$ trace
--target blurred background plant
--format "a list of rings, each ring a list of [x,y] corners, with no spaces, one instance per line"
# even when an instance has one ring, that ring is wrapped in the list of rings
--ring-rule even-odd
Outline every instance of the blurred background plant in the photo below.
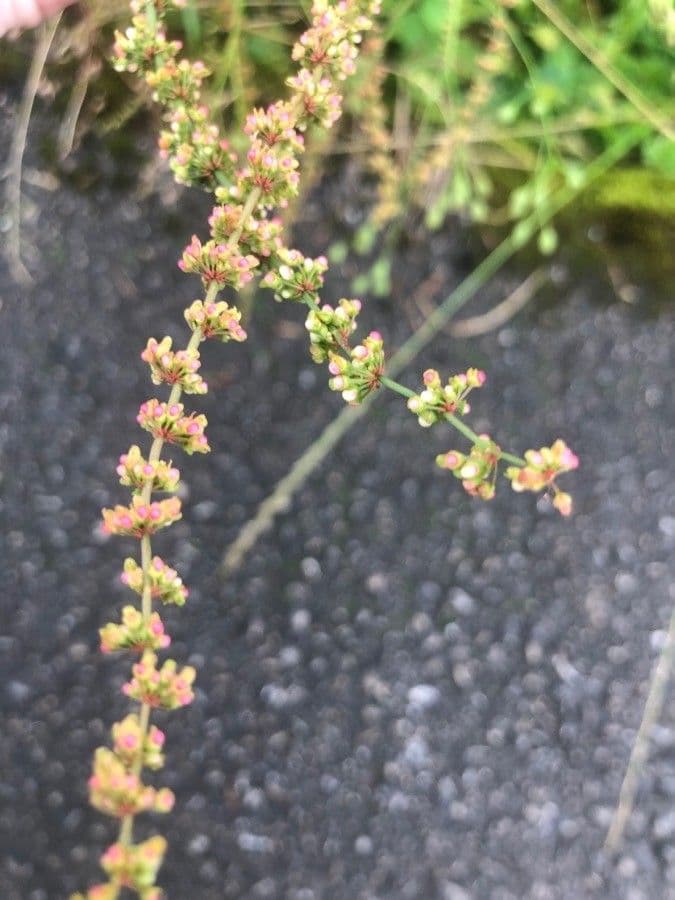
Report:
[[[642,121],[649,126],[639,148],[585,199],[597,207],[667,218],[675,208],[675,143],[672,138],[675,20],[673,0],[565,0],[554,5],[545,0],[386,0],[379,34],[369,38],[363,66],[347,90],[345,124],[338,134],[314,143],[305,163],[305,193],[325,168],[325,155],[349,155],[370,204],[368,217],[349,239],[354,250],[370,259],[353,286],[355,293],[389,294],[391,261],[401,233],[421,228],[438,229],[451,213],[466,223],[515,232],[557,187],[581,185],[587,163],[614,142],[627,125]],[[181,37],[191,58],[201,57],[212,72],[205,100],[220,115],[229,134],[240,134],[246,109],[274,98],[290,71],[288,49],[304,25],[309,3],[290,0],[189,0],[184,9],[170,13],[171,35]],[[85,136],[100,136],[123,156],[133,152],[127,121],[158,115],[144,87],[113,70],[108,59],[114,30],[125,19],[125,0],[85,0],[64,15],[52,42],[41,90],[53,96],[61,123],[47,150],[53,161],[65,159]],[[0,78],[23,72],[33,44],[29,35],[16,42],[5,42],[0,59]],[[536,238],[542,254],[555,252],[559,241],[556,223],[542,225]],[[335,260],[347,254],[347,244],[333,246]],[[301,197],[286,213],[289,221],[303,205]]]

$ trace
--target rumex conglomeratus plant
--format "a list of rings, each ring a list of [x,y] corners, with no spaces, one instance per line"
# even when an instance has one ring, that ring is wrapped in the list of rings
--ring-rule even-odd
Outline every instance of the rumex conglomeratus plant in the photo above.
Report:
[[[189,454],[209,452],[205,415],[186,411],[181,395],[206,393],[207,386],[200,374],[199,345],[206,339],[241,342],[246,339],[238,309],[218,296],[226,287],[237,292],[261,273],[260,286],[272,290],[276,300],[305,304],[311,356],[316,363],[328,363],[330,388],[355,405],[383,385],[403,395],[422,426],[447,422],[471,442],[469,453],[451,450],[437,458],[438,465],[451,470],[470,494],[491,499],[500,462],[510,463],[505,473],[515,490],[549,491],[562,514],[571,512],[571,499],[556,486],[556,476],[577,467],[577,459],[562,441],[520,457],[503,452],[489,436],[476,434],[462,419],[470,410],[466,397],[485,382],[485,373],[475,369],[451,376],[445,384],[436,370],[426,370],[419,395],[387,377],[383,337],[375,330],[358,342],[352,340],[362,303],[355,299],[341,299],[335,307],[319,302],[327,264],[324,257],[312,259],[284,245],[282,224],[272,213],[298,194],[299,162],[307,130],[313,126],[331,127],[341,115],[340,81],[353,72],[362,33],[371,28],[380,0],[314,0],[311,25],[292,48],[300,70],[287,80],[291,97],[250,113],[244,126],[251,145],[240,162],[200,101],[200,84],[208,74],[203,64],[179,59],[180,42],[168,40],[164,27],[165,0],[135,1],[132,26],[116,36],[115,63],[119,69],[141,74],[164,109],[166,126],[158,143],[178,181],[214,191],[217,203],[209,219],[210,237],[205,241],[194,235],[178,263],[183,272],[199,275],[205,293],[184,311],[192,335],[184,350],[174,350],[170,337],[150,338],[140,357],[149,365],[152,383],[170,385],[168,400],[149,399],[141,405],[136,421],[153,437],[147,457],[136,444],[120,457],[117,471],[121,484],[131,490],[131,501],[102,511],[105,532],[139,540],[141,560],[125,559],[122,581],[141,598],[141,607],[124,606],[120,623],[108,623],[100,632],[102,652],[130,651],[138,655],[123,691],[137,707],[112,728],[112,747],[96,750],[89,790],[91,805],[120,821],[117,838],[100,859],[108,880],[87,890],[88,900],[114,900],[127,888],[145,900],[157,900],[163,895],[154,883],[167,846],[161,835],[134,843],[134,817],[141,812],[168,812],[175,802],[171,790],[144,785],[142,771],[162,768],[164,735],[150,720],[153,709],[173,710],[192,702],[195,670],[156,656],[171,643],[154,604],[183,606],[188,593],[177,572],[152,551],[154,534],[181,518],[181,501],[175,496],[181,473],[161,455],[166,444],[175,444]],[[156,493],[169,493],[168,499],[152,499]]]

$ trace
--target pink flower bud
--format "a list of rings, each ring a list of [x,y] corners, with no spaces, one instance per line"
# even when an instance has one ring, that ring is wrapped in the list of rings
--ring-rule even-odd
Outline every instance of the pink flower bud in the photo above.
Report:
[[[561,456],[561,461],[562,465],[569,469],[576,469],[579,464],[579,459],[569,448],[565,448]]]

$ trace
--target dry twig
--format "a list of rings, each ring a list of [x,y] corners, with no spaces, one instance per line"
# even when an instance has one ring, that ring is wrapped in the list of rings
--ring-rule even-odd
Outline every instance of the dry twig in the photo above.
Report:
[[[37,33],[37,42],[25,84],[12,139],[5,174],[7,180],[5,193],[6,209],[10,225],[6,241],[5,252],[10,271],[17,282],[24,284],[30,283],[32,279],[21,259],[21,189],[23,158],[25,150],[27,134],[33,106],[46,60],[61,18],[60,14],[41,26]]]

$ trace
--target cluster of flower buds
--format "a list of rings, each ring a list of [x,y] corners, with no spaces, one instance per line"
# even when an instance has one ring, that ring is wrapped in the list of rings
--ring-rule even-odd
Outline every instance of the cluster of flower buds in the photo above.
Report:
[[[231,307],[224,301],[206,301],[196,300],[185,311],[184,316],[190,328],[194,331],[199,328],[204,338],[217,338],[225,343],[231,340],[239,342],[246,340],[247,334],[240,324],[241,312],[235,307]]]
[[[297,196],[299,179],[297,156],[304,151],[304,139],[296,129],[297,113],[291,103],[279,102],[269,106],[267,110],[255,109],[247,118],[244,130],[251,140],[246,159],[246,165],[238,174],[236,185],[231,192],[232,196],[244,197],[254,189],[258,189],[261,193],[259,208],[285,207],[290,199]]]
[[[238,174],[237,184],[235,196],[245,196],[257,187],[261,192],[260,206],[263,208],[284,207],[288,205],[288,200],[297,196],[299,182],[298,161],[292,153],[281,153],[278,147],[270,148],[258,141],[254,141],[247,153],[245,166]]]
[[[320,67],[333,77],[341,80],[355,72],[355,61],[358,54],[355,39],[350,41],[348,24],[344,17],[340,16],[338,11],[326,5],[321,12],[315,3],[313,26],[302,34],[292,49],[292,58],[298,62]]]
[[[164,105],[180,104],[187,107],[196,106],[200,98],[201,84],[211,73],[202,61],[192,62],[186,59],[177,61],[175,56],[171,56],[146,74],[146,83],[153,89],[153,99]],[[181,49],[179,44],[176,50]]]
[[[196,414],[184,415],[184,405],[179,403],[171,404],[165,403],[153,398],[141,404],[137,418],[139,425],[155,437],[167,442],[180,446],[189,456],[195,452],[205,453],[211,451],[204,430],[207,424],[206,417],[202,414]]]
[[[176,57],[182,46],[179,41],[168,41],[161,23],[164,4],[155,2],[152,21],[146,13],[147,4],[136,4],[137,12],[132,21],[132,26],[123,33],[117,32],[114,50],[114,66],[118,71],[141,72],[152,90],[154,98],[166,107],[165,118],[169,127],[161,132],[159,143],[161,155],[168,159],[176,180],[185,184],[199,185],[213,190],[217,186],[232,179],[236,157],[231,151],[227,142],[221,138],[218,127],[210,121],[209,109],[200,104],[201,84],[209,73],[203,62],[178,61]]]
[[[312,7],[312,25],[294,45],[292,56],[304,67],[286,82],[295,93],[302,110],[297,122],[297,128],[304,130],[310,122],[316,122],[325,128],[330,128],[341,115],[341,96],[334,86],[334,80],[342,80],[353,73],[362,32],[372,27],[370,16],[377,14],[380,7],[379,0],[368,2],[348,0],[332,5],[324,0],[315,0]]]
[[[315,259],[303,256],[299,251],[282,248],[278,254],[278,264],[264,276],[260,283],[261,287],[273,290],[276,301],[290,300],[301,302],[311,302],[316,304],[318,300],[318,293],[324,282],[323,274],[328,270],[328,264],[326,258],[322,256]]]
[[[132,19],[132,24],[124,32],[116,31],[113,49],[113,66],[118,71],[136,72],[141,71],[145,72],[150,66],[154,66],[155,61],[173,57],[182,49],[182,44],[178,41],[168,41],[164,29],[155,24],[151,24],[146,16],[139,11]]]
[[[147,346],[141,354],[141,358],[150,365],[152,382],[157,385],[164,383],[173,385],[180,384],[182,391],[191,394],[203,394],[207,392],[207,384],[197,372],[201,365],[199,352],[193,349],[172,351],[172,337],[166,336],[159,342],[154,338],[148,339]]]
[[[156,668],[157,656],[151,651],[146,651],[141,660],[132,667],[133,678],[123,686],[123,692],[129,697],[152,707],[167,709],[174,709],[191,703],[194,697],[192,686],[196,674],[194,668],[187,666],[178,672],[176,663],[173,659],[166,660],[160,669]]]
[[[310,352],[313,360],[317,363],[321,363],[327,360],[331,351],[349,350],[349,338],[356,328],[356,320],[361,308],[361,302],[357,299],[341,299],[335,309],[330,304],[324,304],[319,308],[311,309],[305,321],[305,326],[309,333],[310,339]]]
[[[132,445],[126,454],[120,456],[117,472],[120,477],[120,484],[130,487],[134,492],[140,492],[150,483],[152,491],[167,492],[174,492],[177,488],[180,476],[179,470],[173,467],[170,461],[158,460],[151,463],[142,456],[140,449],[137,445]]]
[[[497,465],[501,456],[501,450],[497,444],[492,441],[488,435],[482,434],[480,438],[480,443],[475,443],[468,455],[452,450],[438,456],[435,461],[439,467],[452,471],[456,478],[460,479],[464,488],[470,495],[479,497],[484,500],[492,499],[495,494],[495,482],[497,470]]]
[[[100,747],[95,751],[93,773],[88,782],[90,801],[95,808],[108,815],[120,818],[146,811],[169,812],[174,804],[174,794],[168,789],[157,789],[143,784],[138,776],[129,770],[113,751],[104,747]]]
[[[281,240],[282,224],[278,218],[257,218],[253,216],[243,219],[243,207],[239,204],[224,201],[221,205],[215,206],[209,219],[209,223],[212,237],[218,244],[226,242],[234,231],[240,231],[239,246],[245,253],[260,258],[262,262],[277,252],[282,246]],[[216,196],[226,201],[230,194],[221,189],[216,192]]]
[[[162,863],[167,844],[165,839],[160,836],[155,836],[139,844],[128,844],[116,843],[109,847],[101,859],[101,865],[114,884],[135,890],[143,900],[159,900],[161,893],[153,887],[159,869]]]
[[[217,126],[209,122],[209,109],[203,105],[190,108],[179,106],[165,116],[170,127],[161,132],[158,142],[161,157],[167,160],[177,182],[188,185],[198,185],[213,191],[220,184],[230,181],[234,175],[236,156],[231,150],[229,143],[221,137]]]
[[[329,352],[329,370],[334,377],[329,380],[329,389],[341,392],[343,399],[350,404],[360,404],[368,394],[380,387],[380,380],[384,372],[384,358],[383,341],[379,332],[373,330],[362,342],[351,350],[349,359],[334,352]]]
[[[122,612],[122,620],[120,624],[109,622],[99,630],[101,651],[105,653],[122,650],[142,651],[148,649],[156,650],[166,648],[171,642],[170,637],[164,632],[164,626],[158,613],[153,612],[146,621],[140,611],[131,605],[126,605]]]
[[[185,604],[188,594],[188,590],[175,570],[168,566],[159,556],[154,556],[146,572],[146,580],[152,598],[160,600],[163,604],[181,606]],[[124,569],[121,576],[123,583],[138,594],[142,595],[144,588],[144,581],[143,570],[133,558],[127,558],[124,563]]]
[[[245,133],[253,140],[260,143],[268,148],[278,148],[291,153],[302,153],[304,149],[304,137],[296,131],[296,122],[297,116],[292,104],[286,101],[279,101],[269,106],[265,110],[256,108],[247,117],[244,128]]]
[[[100,631],[103,651],[130,649],[143,652],[122,692],[142,707],[114,725],[112,749],[98,748],[89,785],[92,805],[124,820],[120,840],[108,849],[101,861],[110,883],[93,886],[86,895],[89,900],[115,900],[130,888],[143,900],[160,900],[160,891],[153,885],[167,845],[159,836],[136,845],[128,842],[130,818],[145,810],[167,811],[173,804],[172,792],[145,786],[139,777],[143,768],[156,769],[163,765],[164,734],[149,723],[150,708],[176,709],[193,701],[194,669],[169,659],[160,664],[155,652],[170,643],[158,613],[149,609],[148,599],[183,606],[188,592],[177,573],[151,551],[149,536],[182,517],[179,498],[152,501],[153,491],[176,491],[180,475],[171,463],[156,458],[159,442],[175,443],[189,453],[208,451],[204,415],[185,414],[180,393],[205,393],[197,347],[201,339],[246,340],[239,310],[216,298],[220,289],[230,287],[238,292],[252,280],[258,266],[277,298],[306,302],[312,309],[308,322],[314,360],[332,360],[335,390],[339,379],[344,398],[355,403],[379,385],[384,362],[381,337],[375,332],[349,352],[349,341],[361,303],[342,299],[336,308],[319,307],[319,293],[327,266],[326,258],[311,259],[282,245],[282,222],[270,214],[271,208],[283,206],[298,193],[298,159],[304,148],[303,132],[312,121],[329,126],[340,116],[341,99],[334,85],[353,71],[361,31],[371,26],[368,15],[376,11],[380,0],[313,0],[311,29],[298,41],[293,56],[303,68],[289,82],[296,95],[248,115],[245,127],[251,147],[240,165],[201,101],[202,84],[208,73],[203,63],[177,59],[181,43],[167,40],[163,20],[169,0],[132,0],[133,26],[116,38],[116,69],[141,72],[157,101],[166,107],[159,149],[180,182],[205,186],[215,193],[217,204],[209,220],[210,239],[202,243],[195,235],[178,263],[183,272],[199,275],[207,294],[184,311],[186,320],[194,334],[187,350],[173,351],[171,338],[150,339],[141,356],[149,364],[153,383],[173,386],[169,403],[152,398],[141,406],[136,421],[156,439],[148,460],[135,444],[119,460],[120,482],[134,492],[129,505],[102,510],[106,532],[142,539],[142,564],[131,558],[125,560],[122,580],[144,599],[142,612],[125,606],[120,624],[109,623]],[[338,363],[338,352],[351,354]],[[184,6],[184,0],[173,0],[173,6]]]
[[[285,83],[294,91],[302,106],[302,114],[298,121],[298,128],[303,129],[311,122],[316,122],[322,127],[327,129],[332,127],[342,114],[342,95],[334,90],[332,81],[327,77],[318,76],[309,70],[304,68],[295,75],[288,78]]]
[[[465,415],[471,410],[466,398],[472,389],[480,387],[485,383],[486,377],[485,372],[471,367],[466,372],[451,376],[446,385],[442,384],[439,374],[435,369],[427,369],[423,375],[424,389],[421,393],[410,398],[407,403],[408,409],[418,416],[419,424],[425,428],[446,419],[447,414]]]
[[[186,273],[199,275],[205,288],[214,283],[221,287],[228,285],[238,291],[253,279],[252,269],[259,265],[259,261],[254,255],[242,255],[237,247],[224,243],[216,243],[213,239],[203,244],[195,234],[190,244],[186,247],[178,264],[180,269]]]
[[[158,770],[164,765],[162,750],[165,740],[164,733],[154,725],[145,733],[136,714],[130,714],[112,726],[113,751],[119,760],[130,770],[137,766],[146,767],[152,770]]]
[[[117,505],[112,509],[103,508],[102,513],[105,533],[142,538],[172,524],[181,518],[181,502],[176,496],[160,501],[145,503],[139,495],[134,495],[130,506]]]
[[[556,477],[560,474],[575,470],[579,464],[578,458],[562,440],[557,439],[551,447],[543,447],[538,450],[528,450],[524,455],[526,463],[524,467],[512,466],[506,469],[505,474],[515,492],[549,490],[553,492],[553,504],[563,516],[571,515],[572,507],[572,500],[569,494],[559,490],[555,482]]]

